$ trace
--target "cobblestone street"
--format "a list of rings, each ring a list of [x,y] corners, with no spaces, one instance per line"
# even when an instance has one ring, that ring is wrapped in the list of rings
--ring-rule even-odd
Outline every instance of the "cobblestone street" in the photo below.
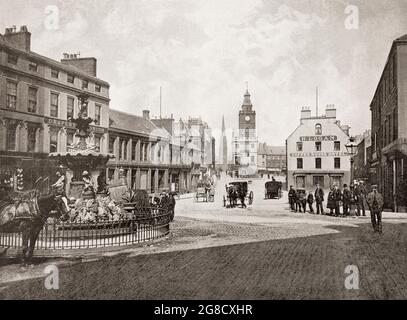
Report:
[[[278,200],[263,200],[263,181],[257,180],[251,186],[255,194],[254,204],[246,210],[241,208],[227,209],[222,207],[223,183],[218,183],[215,203],[194,203],[191,198],[177,201],[176,219],[172,226],[172,233],[168,238],[150,245],[113,252],[105,252],[74,258],[52,259],[38,258],[34,267],[22,271],[17,264],[5,261],[0,268],[0,298],[60,298],[155,299],[321,299],[331,298],[336,299],[407,298],[407,218],[406,214],[384,213],[384,233],[381,237],[371,232],[370,217],[354,218],[338,218],[289,212],[286,198]],[[51,263],[59,266],[60,290],[45,290],[43,269]],[[360,280],[360,290],[346,290],[344,284],[346,276],[345,269],[349,265],[355,265],[359,268]]]

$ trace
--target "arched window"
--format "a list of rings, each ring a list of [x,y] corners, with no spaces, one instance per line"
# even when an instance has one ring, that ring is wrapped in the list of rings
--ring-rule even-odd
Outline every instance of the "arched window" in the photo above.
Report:
[[[322,128],[321,124],[316,124],[315,127],[315,135],[322,135]]]

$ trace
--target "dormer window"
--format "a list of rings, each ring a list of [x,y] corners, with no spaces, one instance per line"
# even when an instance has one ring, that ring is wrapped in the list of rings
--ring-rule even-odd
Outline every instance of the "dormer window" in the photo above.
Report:
[[[88,89],[88,81],[84,80],[82,82],[82,89]]]
[[[322,135],[322,125],[320,124],[316,124],[315,127],[315,135]]]

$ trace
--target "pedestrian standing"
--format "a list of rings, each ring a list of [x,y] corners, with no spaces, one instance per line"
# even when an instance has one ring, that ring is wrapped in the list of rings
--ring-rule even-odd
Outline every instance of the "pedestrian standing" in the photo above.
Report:
[[[319,184],[317,184],[317,188],[316,188],[314,196],[315,196],[316,208],[317,214],[320,214],[320,211],[323,216],[324,212],[323,205],[324,197],[324,193],[322,189],[321,189]]]
[[[382,234],[382,217],[383,199],[382,195],[377,191],[377,185],[373,185],[372,188],[372,192],[368,194],[366,200],[368,204],[371,216],[371,220],[374,233],[375,232],[379,232],[377,233]]]
[[[307,199],[308,204],[309,208],[309,212],[313,214],[314,212],[313,207],[314,197],[312,193],[313,192],[309,192]]]
[[[304,190],[298,190],[297,194],[296,211],[297,213],[297,208],[301,214],[301,212],[304,212],[305,214],[306,210],[306,202],[307,204],[306,191]]]
[[[343,199],[343,215],[345,216],[349,214],[350,204],[352,196],[352,194],[350,190],[348,188],[347,184],[344,184]]]
[[[366,195],[366,189],[362,182],[359,182],[356,186],[355,190],[355,194],[357,209],[357,216],[360,216],[360,211],[362,210],[363,217],[364,216],[366,216],[365,211],[365,207],[364,203]]]
[[[295,189],[294,190],[293,186],[290,186],[290,189],[288,194],[290,207],[291,210],[294,211],[296,210],[296,205],[297,199],[296,199],[297,197]]]
[[[334,185],[334,195],[333,193],[334,202],[335,216],[337,216],[337,218],[340,214],[340,203],[342,199],[342,193],[339,189],[337,185]]]
[[[334,214],[333,210],[335,209],[335,204],[334,195],[335,191],[333,187],[332,187],[328,195],[327,206],[328,209],[330,209],[329,215],[333,215]]]

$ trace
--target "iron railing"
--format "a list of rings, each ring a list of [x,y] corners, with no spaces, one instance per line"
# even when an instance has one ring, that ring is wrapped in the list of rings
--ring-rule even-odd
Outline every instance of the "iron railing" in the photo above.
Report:
[[[36,249],[46,250],[96,248],[100,247],[119,246],[127,245],[149,241],[163,237],[169,234],[170,213],[157,208],[150,208],[147,213],[132,219],[123,219],[115,221],[104,221],[92,223],[84,222],[57,222],[53,223],[47,222],[43,227],[38,237],[36,244]],[[0,247],[18,248],[22,248],[22,238],[21,233],[0,233]]]

